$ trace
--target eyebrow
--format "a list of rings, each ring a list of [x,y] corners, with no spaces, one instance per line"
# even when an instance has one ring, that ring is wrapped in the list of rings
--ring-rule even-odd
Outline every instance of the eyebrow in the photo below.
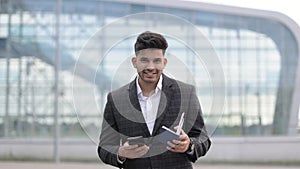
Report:
[[[153,61],[161,61],[163,59],[161,58],[154,58]]]
[[[145,61],[149,61],[150,60],[146,57],[141,56],[139,60]],[[153,59],[154,63],[156,61],[162,61],[163,58],[159,57],[160,58],[155,58]]]
[[[142,56],[141,55],[140,60],[149,60],[147,57]]]

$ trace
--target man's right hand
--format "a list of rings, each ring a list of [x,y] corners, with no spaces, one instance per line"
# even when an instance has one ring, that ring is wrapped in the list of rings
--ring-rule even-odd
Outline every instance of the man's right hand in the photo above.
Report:
[[[137,146],[139,145],[129,145],[128,142],[125,142],[123,146],[119,147],[118,152],[118,153],[120,160],[125,160],[126,158],[131,159],[142,157],[144,155],[149,151],[149,146],[145,145],[144,145],[140,147]]]

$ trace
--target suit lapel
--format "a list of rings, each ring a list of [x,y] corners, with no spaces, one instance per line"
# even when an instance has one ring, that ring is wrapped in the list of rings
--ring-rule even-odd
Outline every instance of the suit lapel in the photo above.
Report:
[[[152,135],[156,135],[156,133],[160,130],[162,121],[164,120],[166,114],[171,101],[173,97],[174,91],[174,83],[171,79],[164,75],[163,76],[163,83],[161,97],[160,102],[157,113],[157,116],[152,134]]]
[[[136,118],[136,121],[142,123],[138,123],[141,128],[148,138],[149,136],[150,138],[150,133],[148,129],[147,125],[143,116],[137,95],[137,91],[136,82],[135,80],[131,82],[129,86],[129,93],[130,103],[133,105],[134,109],[135,110],[132,110],[134,118]]]

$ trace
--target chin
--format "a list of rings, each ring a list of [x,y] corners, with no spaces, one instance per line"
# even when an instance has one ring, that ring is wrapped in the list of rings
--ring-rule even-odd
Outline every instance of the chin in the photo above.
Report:
[[[154,83],[158,81],[158,79],[144,79],[145,82],[150,83]]]

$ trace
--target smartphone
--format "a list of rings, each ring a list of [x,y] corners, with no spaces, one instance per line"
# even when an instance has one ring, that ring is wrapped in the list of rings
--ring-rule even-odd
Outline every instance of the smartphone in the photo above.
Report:
[[[137,136],[135,137],[131,137],[127,138],[128,144],[131,145],[136,145],[137,143],[138,147],[145,145],[145,144],[144,140],[142,136]]]

